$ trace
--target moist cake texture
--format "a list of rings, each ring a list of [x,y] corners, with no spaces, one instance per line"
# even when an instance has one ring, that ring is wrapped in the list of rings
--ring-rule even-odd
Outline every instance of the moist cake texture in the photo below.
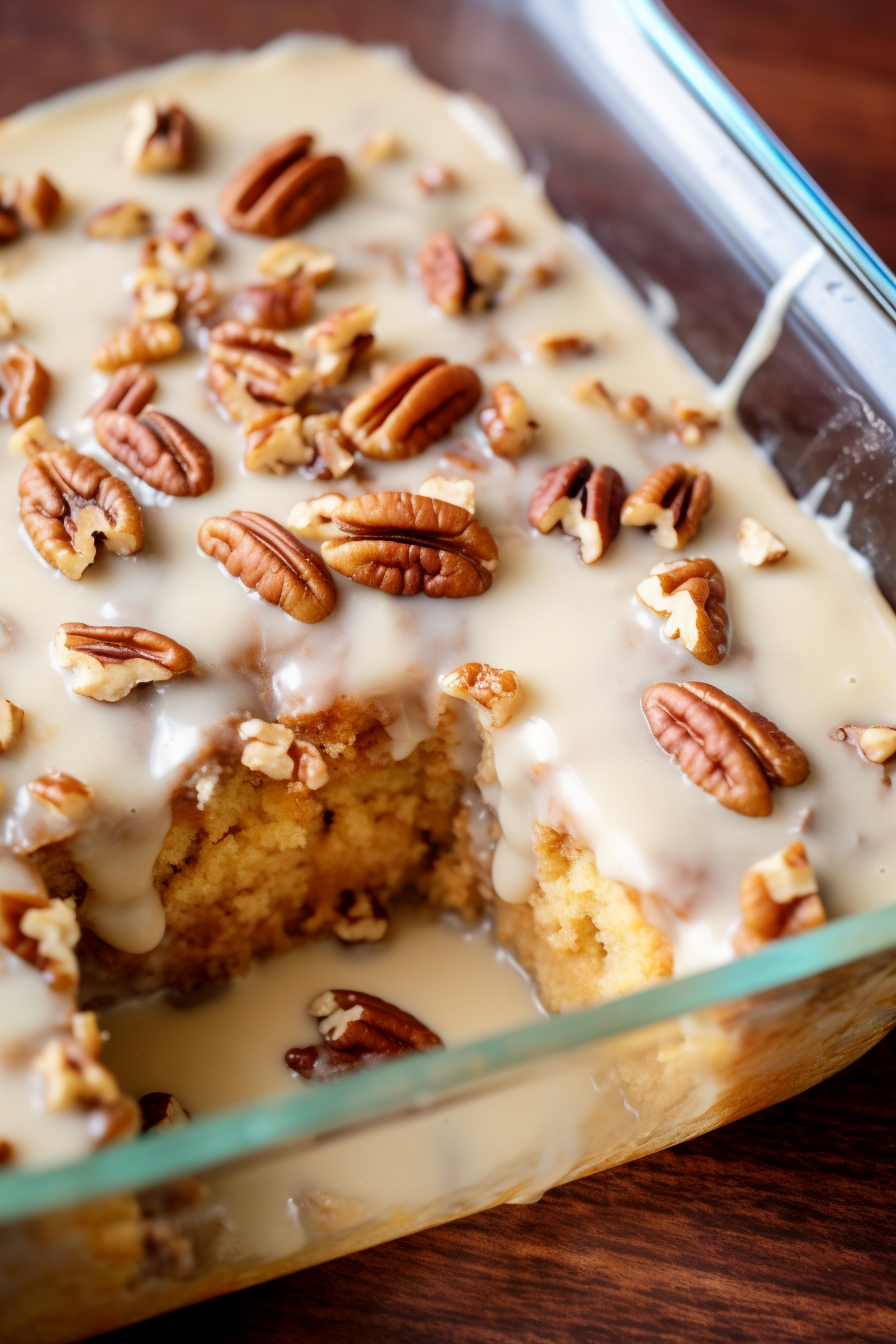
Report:
[[[885,903],[896,853],[888,772],[896,622],[866,574],[797,505],[727,411],[581,235],[561,224],[490,109],[422,80],[397,53],[297,41],[253,55],[184,62],[27,111],[0,131],[3,171],[16,184],[38,171],[61,188],[63,213],[4,249],[1,288],[11,328],[2,366],[11,449],[0,464],[2,598],[4,876],[0,1136],[8,1162],[58,1161],[133,1131],[137,1113],[101,1064],[92,1009],[161,988],[186,993],[244,974],[253,960],[330,933],[349,943],[382,939],[395,904],[414,900],[472,921],[486,914],[551,1011],[569,1010],[730,959],[842,913]]]

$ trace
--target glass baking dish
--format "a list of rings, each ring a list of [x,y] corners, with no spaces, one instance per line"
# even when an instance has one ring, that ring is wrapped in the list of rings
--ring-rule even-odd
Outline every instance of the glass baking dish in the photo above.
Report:
[[[32,1342],[80,1339],[217,1293],[232,1290],[501,1202],[535,1200],[553,1185],[641,1156],[788,1097],[845,1066],[875,1043],[896,1019],[896,905],[844,918],[730,965],[464,1047],[426,1054],[275,1100],[200,1118],[187,1127],[104,1150],[75,1166],[0,1176],[0,1339]],[[775,282],[810,257],[774,351],[747,382],[739,403],[741,417],[799,499],[805,496],[869,562],[886,597],[896,601],[896,552],[887,523],[896,511],[893,426],[896,422],[896,281],[653,0],[406,1],[386,7],[357,7],[344,35],[367,41],[401,41],[427,73],[451,87],[472,91],[498,108],[561,212],[591,233],[624,281],[712,380],[725,378]]]

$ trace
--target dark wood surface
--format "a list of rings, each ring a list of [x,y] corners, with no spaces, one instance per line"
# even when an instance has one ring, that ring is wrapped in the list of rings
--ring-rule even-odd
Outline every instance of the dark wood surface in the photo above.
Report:
[[[180,1318],[116,1333],[115,1344],[151,1344],[166,1330],[229,1344],[461,1341],[470,1344],[564,1344],[568,1341],[797,1341],[891,1344],[896,1338],[896,1226],[896,1104],[893,1097],[896,1039],[892,1036],[850,1069],[801,1097],[678,1148],[550,1193],[535,1206],[501,1208],[180,1313]],[[896,266],[896,6],[889,0],[672,0],[672,10],[889,263]],[[204,46],[253,45],[286,29],[305,26],[337,32],[349,13],[371,38],[398,37],[394,0],[184,0],[160,6],[124,5],[117,0],[3,0],[0,27],[0,114],[62,88]]]

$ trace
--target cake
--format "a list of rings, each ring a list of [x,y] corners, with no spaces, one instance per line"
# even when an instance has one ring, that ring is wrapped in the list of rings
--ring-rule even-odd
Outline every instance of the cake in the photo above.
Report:
[[[11,1167],[63,1162],[147,1128],[183,1121],[191,1099],[156,1092],[132,1098],[102,1061],[98,1013],[160,990],[186,997],[245,976],[254,963],[314,939],[380,943],[408,904],[476,927],[485,918],[552,1014],[570,1011],[716,965],[888,897],[882,875],[896,856],[888,771],[896,734],[887,724],[896,623],[866,573],[795,505],[768,463],[582,236],[559,221],[490,110],[423,81],[395,53],[288,43],[259,55],[178,65],[12,119],[2,130],[8,244],[2,288],[6,342],[0,367],[11,433],[0,475],[9,521],[0,540],[6,582],[0,604],[5,851],[0,896],[0,1152]],[[291,1068],[312,1081],[439,1043],[451,1030],[418,1017],[398,986],[384,999],[356,987],[314,1000],[321,1040],[292,1054]]]

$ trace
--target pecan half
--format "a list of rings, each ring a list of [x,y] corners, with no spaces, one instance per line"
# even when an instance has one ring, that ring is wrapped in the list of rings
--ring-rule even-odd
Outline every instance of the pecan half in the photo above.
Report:
[[[175,104],[157,102],[147,97],[140,97],[129,108],[126,130],[122,148],[122,157],[128,166],[139,173],[156,173],[182,170],[189,166],[195,151],[195,132],[192,121],[185,111]]]
[[[183,336],[178,326],[167,320],[140,321],[136,326],[122,328],[94,352],[92,361],[95,368],[104,372],[113,372],[126,365],[138,362],[155,362],[169,358],[179,353],[183,345]]]
[[[140,508],[126,484],[105,470],[100,464],[68,447],[62,446],[39,452],[23,469],[19,481],[20,515],[30,539],[41,557],[69,578],[77,581],[95,558],[98,537],[115,555],[130,555],[141,549],[143,542],[143,520]]]
[[[348,182],[346,167],[341,157],[334,155],[318,157],[310,153],[314,138],[307,134],[289,136],[260,151],[228,182],[219,198],[219,213],[230,227],[239,231],[278,238],[302,227],[318,214],[333,205],[345,192]]]
[[[739,893],[742,919],[733,937],[734,950],[742,955],[756,951],[775,939],[794,935],[825,923],[827,917],[818,890],[818,883],[802,842],[796,841],[746,871],[741,881]]]
[[[723,576],[714,562],[707,557],[662,563],[652,569],[649,577],[637,585],[636,592],[642,603],[658,614],[668,617],[662,633],[669,639],[680,638],[685,647],[699,660],[708,665],[716,665],[726,656],[728,649],[729,618],[725,605],[726,591]]]
[[[495,668],[487,664],[468,662],[439,677],[440,687],[445,694],[475,705],[479,708],[484,725],[491,729],[499,728],[506,724],[519,707],[522,699],[522,693],[516,676],[512,671]]]
[[[491,393],[491,403],[478,412],[478,421],[489,442],[492,450],[497,456],[507,458],[520,456],[531,446],[538,423],[532,416],[526,401],[510,381],[502,381],[494,386]]]
[[[689,682],[681,684],[659,683],[645,690],[641,705],[650,728],[661,748],[673,757],[688,778],[726,807],[747,816],[768,816],[772,810],[770,783],[801,784],[808,774],[808,762],[799,748],[769,720],[744,708],[739,702],[704,683]]]
[[[140,1098],[138,1103],[141,1115],[141,1132],[145,1133],[159,1131],[182,1126],[190,1122],[191,1114],[172,1094],[160,1091],[146,1094]]]
[[[229,320],[211,329],[208,356],[210,364],[220,363],[231,370],[253,397],[294,406],[306,395],[313,381],[313,371],[298,361],[292,350],[279,339],[276,332],[264,328],[252,327],[235,320]]]
[[[762,567],[775,564],[787,557],[789,553],[787,546],[768,529],[752,517],[744,517],[738,527],[736,537],[740,556],[744,563],[752,567]]]
[[[559,524],[563,531],[579,540],[578,557],[586,564],[594,563],[604,554],[618,533],[624,490],[622,478],[614,468],[605,465],[596,467],[586,457],[575,457],[543,474],[530,502],[528,518],[531,524],[545,535]]]
[[[50,374],[28,348],[16,343],[7,352],[0,366],[0,380],[6,391],[5,416],[17,427],[41,414],[49,398],[51,386]]]
[[[409,1013],[393,1004],[363,992],[337,989],[320,993],[308,1006],[309,1015],[317,1019],[323,1045],[289,1050],[285,1057],[288,1066],[305,1078],[322,1081],[359,1068],[372,1066],[406,1054],[440,1047],[443,1043],[439,1037]]]
[[[672,398],[670,404],[670,416],[668,426],[668,436],[672,439],[677,440],[688,447],[698,446],[703,442],[708,430],[716,428],[720,422],[720,417],[683,398]]]
[[[430,236],[418,253],[417,261],[421,283],[427,298],[449,316],[456,316],[462,312],[473,287],[473,283],[468,266],[451,236],[447,232],[439,231]]]
[[[259,400],[250,393],[232,370],[220,362],[214,361],[207,366],[206,373],[207,384],[219,408],[227,418],[240,425],[247,434],[256,428],[267,427],[283,413],[284,406],[272,407],[271,403]]]
[[[828,735],[835,741],[848,742],[855,747],[862,759],[874,764],[884,764],[896,754],[896,726],[877,725],[863,728],[857,725],[845,725],[833,731]]]
[[[61,194],[55,184],[42,172],[29,175],[15,183],[12,198],[8,203],[16,213],[24,226],[28,229],[38,231],[51,227],[60,214],[63,202]]]
[[[103,702],[114,703],[124,698],[140,683],[168,681],[191,670],[196,660],[190,651],[166,635],[134,626],[103,626],[64,622],[58,627],[55,638],[55,650],[59,666],[77,671],[71,688],[78,694]]]
[[[472,409],[480,395],[481,385],[477,374],[465,365],[450,364],[441,357],[427,356],[402,362],[352,401],[341,415],[341,429],[363,455],[380,460],[396,460],[416,456],[448,432],[455,422]]]
[[[148,233],[150,226],[150,215],[139,202],[129,199],[123,199],[103,207],[90,216],[84,226],[87,237],[105,241],[119,241],[126,240]]]
[[[313,310],[315,290],[312,280],[299,273],[298,277],[280,279],[265,283],[249,285],[238,290],[233,297],[233,309],[237,319],[247,325],[279,330],[291,328],[308,320]]]
[[[141,364],[135,363],[121,368],[114,374],[106,388],[85,414],[85,418],[95,419],[104,411],[115,410],[136,416],[149,404],[157,388],[157,381],[152,371]]]
[[[120,410],[107,410],[100,413],[95,420],[95,435],[103,448],[152,488],[173,496],[199,497],[212,487],[214,475],[213,459],[207,447],[176,419],[150,407],[137,417]]]
[[[224,565],[227,571],[249,589],[257,592],[262,599],[276,605],[294,619],[308,624],[320,622],[333,611],[336,599],[335,587],[326,567],[316,555],[282,526],[263,514],[235,510],[230,516],[209,518],[200,527],[198,539],[201,550]]]
[[[491,533],[465,510],[447,502],[405,492],[384,492],[347,500],[333,510],[332,518],[343,536],[323,543],[322,552],[327,565],[356,582],[396,596],[410,596],[420,592],[431,598],[461,598],[477,596],[491,587],[492,574],[498,563],[498,550]]]
[[[712,489],[710,475],[690,465],[673,463],[658,468],[624,501],[621,517],[622,525],[649,528],[656,543],[667,549],[680,549],[693,539],[712,503]]]

